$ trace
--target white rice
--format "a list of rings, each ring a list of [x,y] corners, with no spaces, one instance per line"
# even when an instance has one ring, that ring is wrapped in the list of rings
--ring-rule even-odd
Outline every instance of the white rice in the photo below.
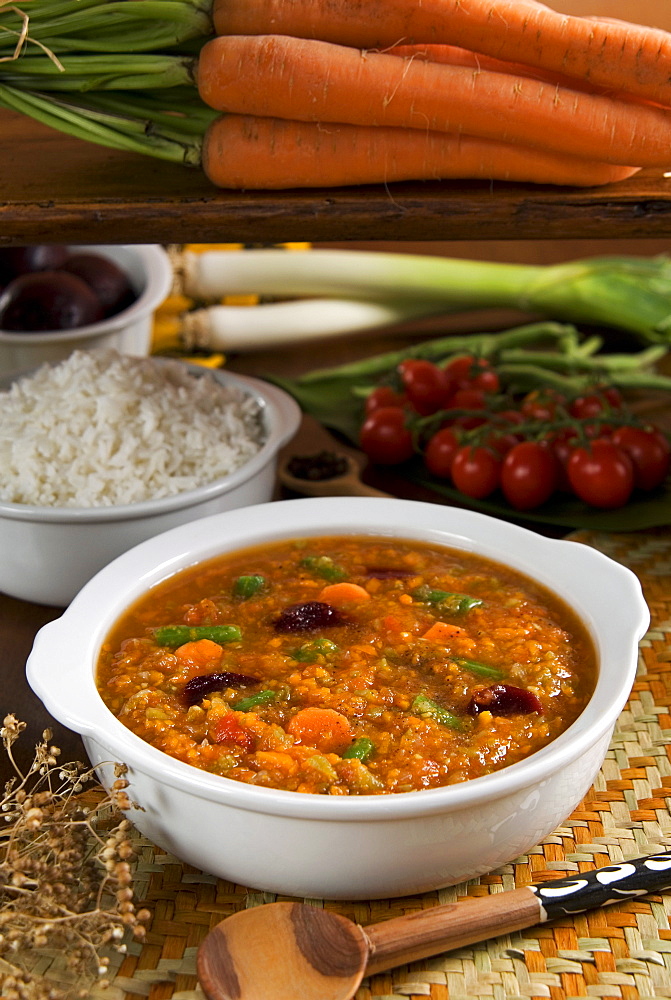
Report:
[[[251,459],[261,449],[265,436],[259,402],[236,387],[224,387],[206,372],[195,378],[180,361],[130,357],[111,350],[77,351],[55,366],[46,365],[13,383],[8,391],[0,393],[0,499],[14,503],[55,507],[113,506],[164,497],[202,486],[231,473]]]

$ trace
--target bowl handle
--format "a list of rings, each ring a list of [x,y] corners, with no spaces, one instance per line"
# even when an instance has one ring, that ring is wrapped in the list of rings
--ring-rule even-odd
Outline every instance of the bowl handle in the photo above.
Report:
[[[93,734],[97,731],[96,719],[102,712],[102,705],[92,676],[83,680],[76,673],[77,661],[82,652],[72,640],[72,632],[65,615],[42,626],[36,635],[26,663],[26,677],[30,687],[53,717],[68,728],[82,735]]]

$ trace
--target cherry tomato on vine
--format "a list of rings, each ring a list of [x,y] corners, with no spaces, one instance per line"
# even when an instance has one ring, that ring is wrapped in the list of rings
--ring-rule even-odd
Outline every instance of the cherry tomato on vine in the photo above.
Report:
[[[571,415],[579,419],[583,419],[605,415],[611,410],[621,408],[622,402],[622,395],[616,387],[607,386],[598,388],[593,392],[575,398],[569,405],[569,411]]]
[[[481,389],[488,393],[498,392],[500,388],[500,378],[488,359],[468,355],[454,359],[445,366],[444,370],[453,386],[457,388],[465,388],[469,387]]]
[[[450,407],[458,409],[480,410],[486,408],[487,403],[485,390],[474,387],[463,387],[456,390],[452,395],[450,399]]]
[[[571,492],[571,487],[566,469],[571,453],[578,444],[577,431],[571,426],[548,434],[547,440],[557,460],[557,481],[556,490],[564,492]]]
[[[633,463],[627,454],[611,440],[598,438],[583,446],[579,446],[574,449],[567,464],[567,472],[571,486],[575,494],[586,503],[592,506],[607,509],[612,509],[625,505],[630,498],[634,485],[634,474]]]
[[[611,440],[629,456],[633,465],[635,487],[645,490],[652,490],[664,481],[669,471],[671,461],[669,444],[660,432],[629,426],[621,426],[613,432]]]
[[[464,445],[456,452],[451,467],[451,475],[454,486],[461,492],[474,499],[483,499],[490,495],[498,486],[500,479],[501,459],[491,450],[482,446]]]
[[[360,430],[360,446],[371,461],[378,464],[399,464],[412,457],[414,450],[412,434],[406,424],[407,414],[401,407],[380,407],[367,416]]]
[[[521,402],[520,411],[525,418],[547,421],[552,420],[556,415],[558,408],[564,405],[566,401],[564,395],[552,388],[529,391]]]
[[[370,414],[376,409],[387,406],[401,407],[408,401],[404,394],[397,392],[390,386],[383,385],[377,387],[370,392],[365,401],[365,413]]]
[[[585,436],[590,439],[605,438],[609,438],[614,430],[612,423],[596,420],[591,424],[582,423],[582,431]]]
[[[477,369],[471,376],[468,382],[469,387],[479,389],[488,394],[498,393],[500,389],[500,380],[498,375],[489,362],[484,359],[479,359],[477,363]]]
[[[508,423],[514,425],[524,423],[526,418],[520,410],[514,409],[507,409],[505,410],[498,411],[496,415],[499,419],[504,420]]]
[[[465,430],[473,429],[477,427],[483,426],[489,422],[483,410],[483,416],[478,416],[474,414],[469,416],[464,415],[457,417],[451,421],[451,426]]]
[[[616,386],[610,385],[603,385],[597,387],[596,391],[603,396],[612,409],[620,409],[623,404],[623,399],[622,394]]]
[[[523,436],[517,433],[516,426],[526,421],[519,410],[510,410],[498,411],[491,417],[491,432],[482,442],[497,451],[502,457],[516,445],[523,440]]]
[[[450,390],[450,383],[443,369],[427,360],[417,359],[408,359],[398,364],[398,371],[409,402],[420,415],[429,415],[447,406]]]
[[[532,441],[522,441],[510,450],[505,457],[501,470],[501,489],[508,502],[517,510],[530,510],[540,506],[550,498],[557,488],[558,477],[557,460],[551,446],[547,443]]]
[[[483,443],[503,457],[514,447],[519,443],[520,438],[511,431],[507,429],[504,424],[492,423],[491,428],[491,432],[484,438]]]
[[[438,478],[450,478],[453,459],[461,446],[459,435],[450,427],[444,427],[435,433],[429,440],[424,451],[424,462],[428,470]]]
[[[470,355],[466,355],[455,358],[446,364],[443,369],[451,384],[455,388],[467,384],[475,361],[474,357]]]

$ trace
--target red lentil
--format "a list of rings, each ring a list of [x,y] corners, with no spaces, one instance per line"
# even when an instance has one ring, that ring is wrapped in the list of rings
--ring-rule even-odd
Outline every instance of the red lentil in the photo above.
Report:
[[[138,736],[170,755],[208,771],[251,784],[321,794],[377,794],[430,788],[471,779],[519,761],[553,740],[575,720],[591,695],[596,675],[595,651],[585,628],[576,615],[550,591],[508,567],[468,553],[412,541],[346,536],[302,539],[238,551],[182,572],[151,590],[120,619],[104,645],[98,667],[98,689],[111,711]],[[332,606],[319,599],[330,592],[338,599]]]

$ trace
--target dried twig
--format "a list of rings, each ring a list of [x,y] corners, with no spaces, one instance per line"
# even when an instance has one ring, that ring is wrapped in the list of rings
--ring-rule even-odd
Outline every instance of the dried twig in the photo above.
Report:
[[[26,727],[12,715],[5,716],[0,733],[1,741],[15,774],[0,794],[0,806],[5,826],[0,828],[0,986],[3,1000],[58,1000],[88,996],[91,984],[108,985],[109,949],[125,953],[128,934],[143,941],[149,911],[135,908],[131,864],[134,854],[131,823],[121,815],[130,806],[124,765],[116,765],[116,779],[109,794],[98,784],[92,769],[78,762],[59,765],[60,750],[50,744],[51,732],[45,731],[35,750],[34,760],[25,773],[17,765],[11,748]],[[31,970],[42,949],[56,950],[66,956],[67,969],[78,986],[66,990]],[[86,797],[80,794],[87,785]]]

